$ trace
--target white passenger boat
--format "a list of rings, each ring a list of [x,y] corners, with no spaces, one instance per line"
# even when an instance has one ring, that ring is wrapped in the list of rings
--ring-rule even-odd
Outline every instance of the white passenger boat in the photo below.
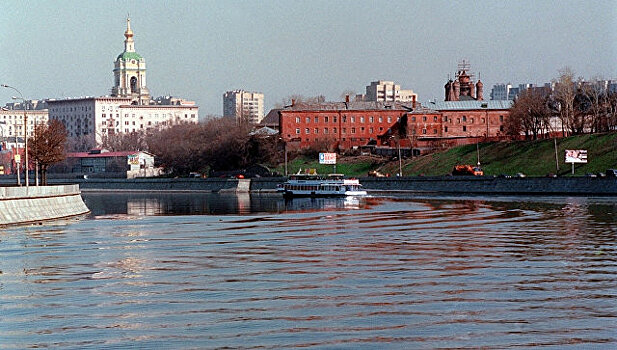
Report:
[[[291,175],[287,181],[277,186],[277,192],[281,192],[286,197],[291,197],[312,196],[316,197],[339,196],[364,196],[368,193],[362,187],[358,179],[345,179],[343,174],[315,175],[295,174],[297,175]]]

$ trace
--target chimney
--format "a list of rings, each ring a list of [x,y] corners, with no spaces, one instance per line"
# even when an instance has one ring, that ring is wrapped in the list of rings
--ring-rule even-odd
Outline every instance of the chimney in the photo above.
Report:
[[[416,107],[416,95],[412,95],[412,108],[415,109]]]
[[[348,103],[350,102],[350,96],[348,95],[346,95],[345,102]]]
[[[295,101],[297,100],[293,99],[291,101],[291,106],[293,107],[295,105]]]

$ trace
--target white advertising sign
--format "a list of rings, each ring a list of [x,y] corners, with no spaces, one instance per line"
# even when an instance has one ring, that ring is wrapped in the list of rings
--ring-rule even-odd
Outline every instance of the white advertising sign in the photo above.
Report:
[[[322,164],[336,164],[336,153],[319,153],[319,163]]]

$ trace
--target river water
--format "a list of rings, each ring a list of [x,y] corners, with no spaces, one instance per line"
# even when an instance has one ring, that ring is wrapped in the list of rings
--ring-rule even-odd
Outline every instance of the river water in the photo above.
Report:
[[[47,348],[175,348],[302,349],[527,348],[536,346],[555,348],[617,348],[617,199],[573,197],[522,198],[518,197],[401,197],[354,199],[283,200],[274,196],[228,196],[212,194],[87,194],[82,195],[93,214],[85,218],[36,226],[0,229],[0,349]]]

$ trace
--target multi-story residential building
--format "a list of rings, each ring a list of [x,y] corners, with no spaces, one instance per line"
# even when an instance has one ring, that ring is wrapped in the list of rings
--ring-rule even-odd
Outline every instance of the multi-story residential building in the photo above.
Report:
[[[391,81],[378,80],[370,83],[372,84],[366,86],[366,94],[356,96],[356,100],[370,102],[415,102],[417,99],[417,95],[411,90],[401,90],[400,86]]]
[[[48,110],[46,109],[31,110],[17,109],[6,109],[2,108],[0,111],[0,139],[3,144],[3,148],[13,148],[17,144],[18,149],[19,148],[23,147],[24,139],[25,135],[23,130],[26,130],[24,123],[27,117],[27,137],[34,137],[34,129],[37,124],[47,123],[48,119]],[[19,107],[24,107],[20,105]]]
[[[233,117],[239,120],[247,121],[253,124],[258,124],[264,119],[264,94],[257,92],[250,92],[242,90],[226,91],[223,96],[223,116],[228,117]]]
[[[179,123],[198,123],[198,107],[194,105],[151,105],[145,106],[131,105],[131,98],[111,97],[86,97],[81,99],[49,100],[49,119],[56,119],[61,121],[65,126],[69,137],[85,137],[90,139],[100,146],[104,137],[116,134],[139,132],[168,127]]]
[[[130,27],[130,19],[128,19],[125,34],[125,50],[116,59],[113,72],[115,81],[111,96],[73,98],[69,99],[52,99],[48,100],[49,119],[56,119],[62,121],[70,138],[84,138],[100,146],[105,137],[117,134],[147,131],[162,128],[181,123],[199,123],[198,108],[193,101],[189,101],[179,98],[167,96],[151,100],[149,91],[145,84],[146,80],[145,59],[134,51],[133,33]]]

